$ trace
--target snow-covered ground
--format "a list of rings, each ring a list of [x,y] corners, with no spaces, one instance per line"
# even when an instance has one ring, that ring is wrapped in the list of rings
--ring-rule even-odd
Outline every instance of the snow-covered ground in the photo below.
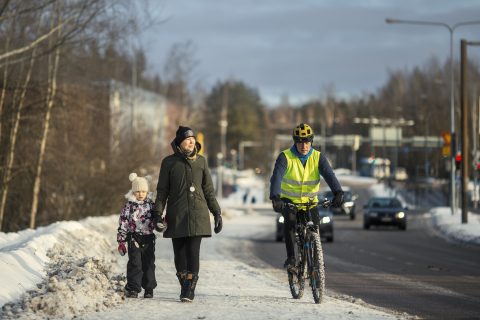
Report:
[[[307,287],[303,299],[295,300],[290,297],[285,272],[266,265],[255,257],[249,249],[249,239],[261,239],[274,230],[270,216],[261,215],[241,215],[238,210],[228,210],[228,203],[239,205],[230,199],[221,205],[225,211],[224,230],[218,235],[202,241],[200,280],[197,287],[195,301],[189,305],[178,301],[179,285],[175,275],[171,242],[159,236],[157,240],[156,257],[156,272],[158,287],[154,290],[154,299],[124,299],[122,290],[124,285],[127,257],[120,257],[116,251],[116,240],[117,216],[87,218],[78,222],[66,221],[33,230],[28,229],[17,233],[0,233],[0,303],[2,307],[0,318],[5,319],[71,318],[78,317],[85,319],[138,319],[156,317],[164,319],[392,319],[409,317],[386,310],[381,310],[352,297],[341,297],[330,291],[322,305],[315,305]],[[430,212],[433,221],[446,235],[479,244],[480,222],[477,215],[470,215],[468,225],[461,225],[459,216],[452,217],[448,208],[436,208]],[[380,185],[372,185],[372,192],[379,194],[386,192]],[[373,182],[353,177],[343,177],[362,184]],[[263,205],[258,203],[252,208]],[[258,180],[254,185],[259,187]]]

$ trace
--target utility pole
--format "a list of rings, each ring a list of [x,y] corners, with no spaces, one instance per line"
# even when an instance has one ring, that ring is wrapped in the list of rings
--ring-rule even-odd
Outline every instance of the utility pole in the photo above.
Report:
[[[468,101],[466,83],[467,79],[467,41],[463,39],[461,41],[461,73],[460,82],[461,104],[461,138],[462,143],[461,146],[462,152],[461,175],[461,193],[462,223],[468,223],[468,217],[467,198],[466,193],[468,181],[468,137],[467,131],[468,123],[467,115],[468,109]]]
[[[462,180],[461,189],[462,223],[468,223],[467,191],[469,172],[469,153],[468,118],[470,114],[468,111],[467,79],[468,62],[467,51],[467,45],[480,45],[480,42],[470,42],[462,38],[461,43],[461,73],[460,82],[461,104],[461,127],[462,155],[461,172]]]
[[[222,92],[222,103],[221,118],[219,121],[220,132],[221,138],[221,150],[217,157],[217,178],[218,182],[217,187],[217,197],[222,200],[223,194],[223,173],[224,163],[226,159],[226,153],[227,145],[226,140],[228,124],[228,97],[229,83],[227,82],[224,86]]]
[[[321,152],[326,152],[326,122],[324,117],[323,117],[320,119],[321,123],[321,137],[322,135],[321,144]]]
[[[472,197],[473,207],[476,209],[478,206],[478,169],[477,167],[479,162],[477,149],[478,129],[478,120],[479,114],[477,104],[477,91],[475,86],[474,91],[472,96],[473,100],[472,107],[473,114],[472,121],[472,140],[473,145],[471,155],[472,153],[472,165],[471,167],[473,171],[473,180],[474,178]]]

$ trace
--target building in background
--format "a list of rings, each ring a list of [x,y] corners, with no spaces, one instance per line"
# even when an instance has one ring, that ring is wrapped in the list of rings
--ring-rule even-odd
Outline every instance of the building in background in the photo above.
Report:
[[[110,127],[110,152],[114,154],[120,150],[120,143],[128,143],[137,133],[146,133],[147,144],[154,150],[155,154],[162,155],[169,144],[166,134],[166,129],[169,124],[169,119],[167,116],[167,101],[162,95],[116,81],[111,80],[109,86]]]

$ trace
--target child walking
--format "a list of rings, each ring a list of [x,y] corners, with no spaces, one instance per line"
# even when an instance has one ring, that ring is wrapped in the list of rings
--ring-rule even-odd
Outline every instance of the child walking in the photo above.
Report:
[[[154,205],[152,199],[150,198],[148,177],[138,177],[136,173],[131,173],[128,178],[132,183],[131,191],[126,194],[127,202],[124,206],[120,214],[118,231],[117,235],[118,249],[119,253],[123,256],[128,252],[127,274],[127,283],[125,287],[125,296],[131,298],[137,298],[140,291],[144,289],[144,298],[153,298],[153,290],[157,285],[155,274],[155,250],[154,217],[152,211]]]

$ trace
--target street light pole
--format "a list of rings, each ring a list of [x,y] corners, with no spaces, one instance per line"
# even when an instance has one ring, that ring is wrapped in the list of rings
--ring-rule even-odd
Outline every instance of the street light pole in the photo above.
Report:
[[[222,200],[223,194],[223,174],[224,166],[227,155],[226,156],[227,144],[226,140],[227,138],[228,116],[228,97],[229,83],[227,82],[223,88],[222,107],[221,114],[221,118],[218,123],[220,128],[221,142],[221,150],[219,154],[217,154],[217,166],[218,164],[217,170],[218,188],[217,193],[218,193],[217,197]]]
[[[386,23],[392,24],[396,23],[403,24],[408,24],[430,26],[439,26],[447,28],[450,34],[450,102],[451,124],[451,143],[450,160],[451,174],[450,178],[451,186],[451,207],[452,215],[456,213],[455,168],[456,141],[455,130],[455,118],[454,95],[454,72],[453,49],[453,33],[457,27],[468,25],[480,24],[480,20],[474,21],[470,21],[460,22],[452,25],[442,22],[411,20],[405,20],[386,18]]]

